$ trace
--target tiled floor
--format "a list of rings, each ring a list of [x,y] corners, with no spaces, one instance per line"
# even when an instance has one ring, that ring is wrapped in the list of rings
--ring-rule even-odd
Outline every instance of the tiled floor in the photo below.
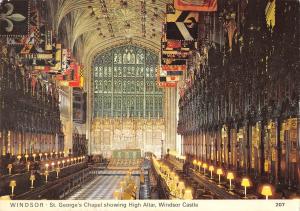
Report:
[[[107,171],[103,171],[103,174],[98,176],[93,180],[77,191],[65,199],[72,200],[87,200],[92,199],[90,200],[105,199],[113,199],[113,193],[119,186],[120,181],[125,177],[126,173],[126,171],[119,171],[105,170]],[[133,176],[134,179],[137,185],[139,178],[138,176]]]

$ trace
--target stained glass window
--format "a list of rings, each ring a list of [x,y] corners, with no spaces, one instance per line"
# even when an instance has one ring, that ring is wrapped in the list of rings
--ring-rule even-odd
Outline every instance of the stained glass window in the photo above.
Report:
[[[155,71],[158,60],[158,55],[139,47],[128,45],[115,48],[97,56],[94,61],[93,67],[94,71],[93,75],[94,79],[94,102],[93,106],[94,110],[94,117],[124,117],[128,116],[133,117],[162,117],[163,113],[163,93],[162,89],[158,88],[155,83]]]

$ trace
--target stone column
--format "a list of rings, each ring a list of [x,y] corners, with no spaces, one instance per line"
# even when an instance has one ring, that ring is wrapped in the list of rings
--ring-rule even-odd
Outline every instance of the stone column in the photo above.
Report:
[[[297,122],[297,155],[296,153],[297,157],[297,162],[296,160],[297,166],[297,192],[300,193],[300,116],[299,118],[300,114],[300,100],[299,103],[299,108]]]
[[[297,192],[300,193],[300,163],[299,165],[300,161],[300,83],[299,80],[297,85],[298,93],[298,110],[297,108],[298,112],[297,125],[297,180],[298,178]]]
[[[227,161],[227,166],[226,166],[229,170],[232,166],[232,153],[231,146],[232,142],[231,137],[231,123],[228,123],[227,132],[226,130],[227,134],[227,154],[228,152],[227,156],[228,160]]]
[[[246,135],[246,140],[244,140],[245,146],[244,153],[245,151],[244,156],[245,160],[244,165],[246,175],[248,175],[250,173],[251,165],[251,148],[252,128],[249,121],[247,121],[245,125]]]
[[[261,121],[260,128],[260,149],[259,147],[260,158],[259,163],[260,161],[260,176],[265,175],[265,171],[264,167],[265,163],[265,151],[264,147],[265,149],[264,143],[265,145],[265,127],[266,123],[264,119]]]
[[[70,148],[72,150],[73,122],[73,104],[72,87],[63,88],[63,86],[60,90],[59,94],[61,95],[62,101],[66,101],[67,102],[64,108],[62,108],[60,116],[61,116],[61,120],[64,128],[64,136],[65,134],[64,143],[64,151],[69,151]]]
[[[276,118],[275,123],[275,133],[276,133],[275,137],[276,141],[275,140],[276,146],[276,155],[275,172],[275,185],[276,183],[278,187],[279,186],[281,182],[281,173],[280,169],[281,157],[281,142],[280,137],[281,123],[279,118]]]
[[[164,106],[165,117],[166,133],[165,131],[166,137],[165,135],[166,140],[164,142],[164,150],[166,151],[167,149],[174,150],[176,149],[177,129],[177,111],[178,107],[177,98],[177,88],[166,88],[165,91],[165,108]]]
[[[93,143],[95,143],[95,136],[96,135],[92,135],[92,117],[93,113],[92,106],[93,101],[92,97],[92,87],[91,80],[92,74],[86,74],[88,73],[92,73],[92,69],[90,66],[89,70],[88,68],[85,75],[86,77],[85,90],[87,91],[86,114],[86,137],[88,141],[88,153],[90,156],[93,152]],[[95,134],[95,132],[93,133]]]

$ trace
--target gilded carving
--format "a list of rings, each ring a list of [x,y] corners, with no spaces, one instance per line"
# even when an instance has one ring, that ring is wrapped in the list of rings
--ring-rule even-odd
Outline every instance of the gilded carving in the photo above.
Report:
[[[91,146],[95,154],[102,154],[108,158],[111,154],[111,150],[122,149],[140,149],[144,152],[149,151],[155,151],[159,153],[161,148],[160,143],[164,133],[165,129],[164,123],[164,119],[151,119],[129,118],[124,118],[122,121],[122,118],[115,119],[109,118],[98,118],[94,120],[92,126],[93,142],[92,142],[95,147]]]

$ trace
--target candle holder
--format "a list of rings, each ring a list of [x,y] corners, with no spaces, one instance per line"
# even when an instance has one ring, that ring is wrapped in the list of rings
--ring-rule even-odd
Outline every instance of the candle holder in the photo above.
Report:
[[[117,200],[121,199],[120,196],[121,196],[120,191],[121,190],[115,190],[113,194],[115,200]]]
[[[33,160],[35,163],[36,154],[31,155],[33,156]]]
[[[210,179],[213,179],[212,173],[214,170],[214,166],[210,165],[212,166],[209,166],[210,175]]]
[[[185,189],[183,197],[184,200],[192,200],[193,198],[192,192],[191,189]]]
[[[218,183],[220,186],[221,182],[220,184],[221,178],[222,173],[223,175],[223,170],[220,168],[217,169],[217,174],[219,178],[219,181]]]
[[[229,190],[232,190],[232,184],[231,180],[234,179],[234,176],[232,172],[228,172],[227,174],[227,178],[229,181],[230,187],[229,185]]]
[[[48,171],[49,164],[47,163],[46,162],[45,167],[46,171]]]
[[[197,164],[199,168],[199,174],[201,172],[201,168],[202,162],[200,161],[198,161]]]
[[[18,155],[17,158],[19,163],[20,163],[21,157],[21,155]]]
[[[52,171],[54,171],[55,163],[53,162],[51,163]]]
[[[48,157],[48,153],[44,153],[45,154],[45,158],[47,161]]]
[[[61,162],[59,160],[57,163],[58,168],[59,167],[60,167]]]
[[[62,160],[62,167],[64,167],[65,161],[66,160]]]
[[[33,184],[34,186],[35,176],[36,175],[31,174],[30,177],[31,185],[30,189],[33,189],[34,188]]]
[[[195,171],[197,168],[197,160],[193,160],[193,164]]]
[[[205,171],[207,169],[208,165],[205,163],[204,162],[202,166],[203,170],[203,174],[205,175],[206,174]]]
[[[261,194],[265,196],[266,198],[267,201],[268,199],[269,198],[267,197],[272,196],[272,189],[270,185],[264,185],[262,189]]]
[[[25,156],[25,162],[27,162],[29,155],[27,154],[25,154],[24,158]]]
[[[49,172],[46,170],[44,174],[45,176],[45,182],[47,183],[48,182],[48,178]]]
[[[125,181],[121,181],[120,184],[120,191],[123,192],[125,187]]]
[[[39,153],[40,162],[42,159],[42,153]]]
[[[58,158],[58,152],[55,152],[55,158]]]
[[[74,159],[72,157],[71,160],[71,166],[73,163]]]
[[[59,157],[61,157],[62,156],[62,152],[60,151],[59,153]]]
[[[12,164],[8,164],[7,169],[8,167],[9,173],[10,176],[12,172],[12,170],[13,165]]]
[[[56,169],[56,178],[58,179],[59,178],[60,168],[58,166]]]
[[[243,178],[241,184],[242,187],[243,185],[244,189],[245,197],[244,197],[246,200],[247,196],[247,187],[250,187],[250,182],[248,178]]]
[[[11,180],[9,185],[11,188],[11,196],[14,196],[14,189],[16,186],[16,181],[15,180]]]
[[[27,171],[30,171],[30,162],[27,162]]]
[[[50,157],[52,160],[53,154],[53,152],[50,153]]]

